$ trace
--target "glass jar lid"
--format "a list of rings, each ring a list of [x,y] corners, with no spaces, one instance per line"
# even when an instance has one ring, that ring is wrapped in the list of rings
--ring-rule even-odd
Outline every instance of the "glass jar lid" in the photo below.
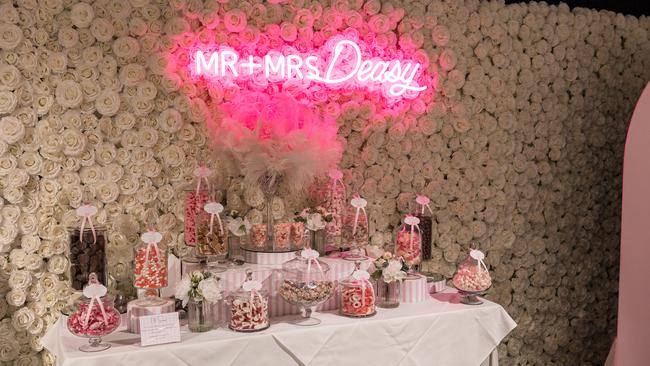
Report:
[[[252,293],[257,293],[262,295],[266,295],[266,291],[263,287],[262,282],[253,279],[253,272],[251,269],[247,269],[245,273],[246,275],[246,279],[237,290],[232,293],[232,296],[237,297],[250,297]]]

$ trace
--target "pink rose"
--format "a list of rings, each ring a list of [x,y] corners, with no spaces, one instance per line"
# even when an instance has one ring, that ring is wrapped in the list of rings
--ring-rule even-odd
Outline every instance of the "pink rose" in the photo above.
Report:
[[[254,27],[248,26],[238,35],[242,44],[249,45],[254,44],[258,42],[260,34],[258,29]]]
[[[273,40],[274,39],[278,39],[280,36],[280,26],[276,24],[268,24],[266,28],[266,35],[267,35],[269,39]]]
[[[363,17],[358,12],[354,11],[348,11],[346,14],[346,24],[350,27],[356,28],[360,27],[363,22]]]
[[[311,29],[314,21],[314,19],[311,13],[308,9],[301,9],[297,11],[295,16],[293,20],[293,24],[300,29],[306,28]]]
[[[292,42],[296,40],[297,36],[297,28],[294,24],[286,22],[283,22],[280,27],[280,35],[284,40],[288,42]]]
[[[244,12],[238,9],[234,9],[225,13],[224,18],[224,24],[227,30],[231,32],[240,32],[245,29],[247,25],[246,16]]]
[[[379,35],[387,32],[390,28],[390,23],[388,17],[382,14],[378,14],[371,17],[368,23],[370,30]]]
[[[324,114],[329,117],[336,118],[340,115],[340,107],[337,103],[331,102],[326,105],[324,109]]]

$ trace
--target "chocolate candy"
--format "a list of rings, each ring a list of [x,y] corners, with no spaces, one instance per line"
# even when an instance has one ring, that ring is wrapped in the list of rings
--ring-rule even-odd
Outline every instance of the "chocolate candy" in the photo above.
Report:
[[[419,227],[421,232],[422,238],[422,252],[423,260],[427,260],[431,259],[432,251],[432,218],[429,216],[419,214],[415,216],[420,220]]]
[[[88,283],[88,275],[94,271],[97,275],[100,283],[106,283],[106,259],[105,255],[106,243],[106,234],[104,228],[95,228],[96,238],[94,242],[92,230],[89,228],[84,228],[82,240],[80,240],[80,232],[79,228],[73,228],[69,230],[69,245],[70,273],[71,287],[76,290],[82,290],[84,285]]]

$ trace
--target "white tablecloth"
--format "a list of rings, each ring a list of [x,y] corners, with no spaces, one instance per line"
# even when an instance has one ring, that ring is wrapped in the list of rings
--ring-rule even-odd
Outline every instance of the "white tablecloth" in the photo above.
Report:
[[[58,364],[64,366],[109,366],[126,365],[149,366],[228,365],[265,365],[274,366],[297,365],[339,365],[466,366],[495,363],[497,354],[492,353],[498,344],[516,325],[500,305],[486,301],[482,306],[459,305],[457,294],[448,291],[434,295],[430,301],[402,305],[395,309],[380,309],[373,318],[353,319],[339,316],[334,313],[314,313],[323,323],[317,326],[303,327],[286,323],[287,317],[272,319],[272,327],[262,332],[249,334],[236,333],[222,327],[207,333],[191,333],[183,326],[182,342],[141,348],[138,335],[128,333],[122,328],[104,339],[113,344],[110,349],[95,353],[83,353],[76,349],[88,340],[76,337],[68,332],[62,319],[41,339],[46,348],[56,355]]]

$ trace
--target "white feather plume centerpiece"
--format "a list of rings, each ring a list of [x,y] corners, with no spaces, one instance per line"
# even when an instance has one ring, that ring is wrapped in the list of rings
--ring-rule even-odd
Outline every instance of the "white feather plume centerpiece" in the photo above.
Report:
[[[285,184],[290,191],[300,191],[311,184],[316,178],[325,176],[329,170],[335,167],[341,159],[342,151],[342,144],[337,135],[337,127],[335,121],[322,118],[307,105],[296,101],[290,94],[282,93],[271,96],[257,92],[242,92],[235,99],[220,106],[219,117],[211,126],[211,136],[217,151],[230,158],[243,176],[245,184],[254,185],[258,183],[266,195],[274,195],[281,184]]]

